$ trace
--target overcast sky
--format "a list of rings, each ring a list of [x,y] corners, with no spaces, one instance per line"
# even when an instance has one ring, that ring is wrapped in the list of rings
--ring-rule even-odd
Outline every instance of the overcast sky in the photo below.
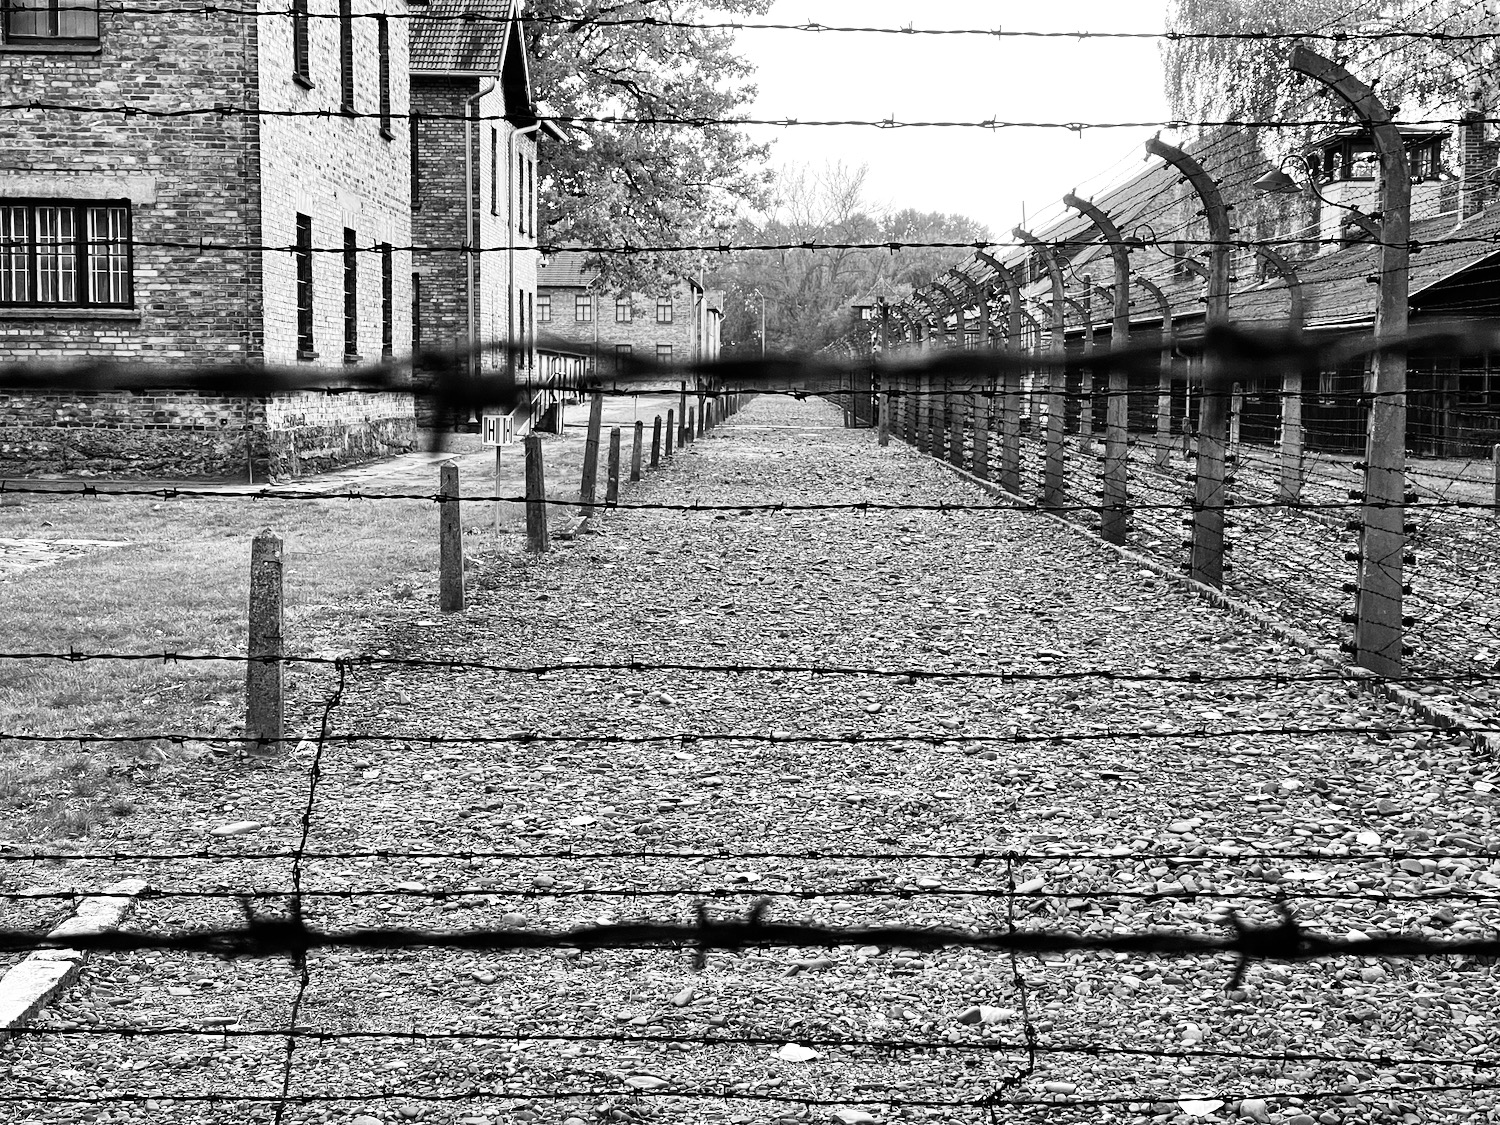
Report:
[[[953,120],[1150,121],[1166,117],[1158,40],[1050,40],[749,30],[739,33],[742,50],[758,67],[760,92],[752,115],[763,117]],[[870,203],[965,214],[988,224],[996,236],[1043,208],[1058,209],[1060,196],[1076,187],[1084,197],[1123,171],[1141,167],[1144,141],[1157,130],[1144,128],[1084,131],[1020,128],[989,130],[947,128],[888,130],[854,127],[753,129],[755,137],[773,136],[775,162],[820,165],[832,159],[869,167]],[[938,0],[924,5],[902,0],[777,0],[767,20],[869,26],[972,27],[1057,31],[1161,31],[1166,0],[1078,0],[1003,4],[993,0]]]

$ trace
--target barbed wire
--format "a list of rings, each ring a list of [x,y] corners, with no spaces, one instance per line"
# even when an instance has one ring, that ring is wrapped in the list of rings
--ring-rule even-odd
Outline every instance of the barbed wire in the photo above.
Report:
[[[1500,669],[1445,673],[1420,673],[1384,676],[1356,667],[1328,671],[1204,672],[1146,672],[1094,667],[1055,669],[892,666],[754,662],[704,663],[629,659],[609,661],[574,659],[536,663],[510,663],[459,657],[402,657],[375,653],[252,655],[239,653],[143,652],[89,652],[72,649],[56,652],[0,652],[0,660],[52,660],[76,663],[103,661],[179,663],[201,662],[416,669],[445,673],[481,673],[538,677],[564,673],[624,672],[633,673],[677,672],[698,675],[794,674],[816,676],[956,681],[981,680],[1003,683],[1041,683],[1101,680],[1113,682],[1203,685],[1250,683],[1430,684],[1500,682]]]
[[[543,27],[562,26],[573,30],[603,28],[656,28],[681,30],[788,31],[811,33],[852,33],[926,37],[980,37],[998,39],[1122,40],[1293,42],[1328,42],[1336,44],[1401,40],[1449,42],[1487,41],[1500,37],[1500,33],[1483,31],[1403,30],[1290,31],[1266,29],[1216,32],[1167,30],[1157,31],[1115,31],[1082,29],[1069,31],[972,27],[944,28],[905,26],[840,25],[809,21],[797,23],[744,20],[694,21],[655,16],[618,16],[571,17],[524,13],[513,16],[472,11],[453,12],[396,11],[388,12],[354,12],[342,18],[405,20],[432,24],[455,23],[473,25],[518,23]],[[284,7],[237,7],[231,4],[168,5],[153,7],[101,3],[100,12],[118,15],[194,14],[313,19],[339,19],[341,14]]]
[[[1123,1057],[1180,1059],[1220,1059],[1237,1061],[1359,1063],[1384,1067],[1469,1067],[1477,1070],[1500,1068],[1500,1056],[1430,1056],[1381,1053],[1378,1045],[1372,1045],[1372,1053],[1350,1054],[1292,1049],[1277,1051],[1236,1050],[1221,1048],[1178,1048],[1136,1047],[1081,1040],[1052,1042],[993,1038],[970,1040],[833,1036],[798,1029],[797,1033],[767,1036],[728,1032],[707,1035],[688,1032],[660,1035],[620,1032],[574,1032],[551,1028],[540,1031],[424,1031],[415,1029],[331,1030],[304,1027],[297,1036],[315,1043],[372,1040],[391,1040],[414,1043],[482,1042],[497,1043],[545,1043],[549,1042],[636,1045],[688,1044],[712,1047],[779,1047],[791,1041],[803,1046],[891,1052],[1000,1053],[1033,1050],[1040,1055],[1074,1054],[1095,1057]],[[127,1025],[96,1025],[84,1027],[26,1027],[11,1029],[11,1036],[144,1039],[211,1035],[226,1040],[283,1037],[282,1029],[229,1026],[163,1027]]]
[[[1343,127],[1352,123],[1350,116],[1266,119],[1244,118],[1202,119],[1184,118],[1118,121],[1050,121],[991,118],[966,120],[903,120],[892,117],[832,119],[729,117],[681,113],[649,115],[613,114],[538,114],[534,120],[572,126],[592,124],[660,126],[691,128],[760,126],[771,127],[865,127],[887,129],[931,128],[1060,130],[1080,134],[1087,131],[1133,129],[1149,130],[1265,129],[1290,130]],[[334,107],[302,110],[223,104],[169,108],[144,107],[125,103],[85,104],[34,99],[0,103],[0,113],[47,112],[166,119],[206,116],[224,118],[238,117],[340,120],[495,122],[512,120],[504,114],[364,111]],[[1432,117],[1392,120],[1397,128],[1449,127],[1472,124],[1500,125],[1500,117]]]
[[[634,735],[591,733],[540,733],[529,731],[479,736],[418,735],[392,731],[332,733],[326,741],[350,745],[385,742],[413,745],[526,745],[579,744],[624,746],[675,743],[682,745],[729,743],[780,745],[885,745],[894,744],[951,745],[955,744],[1012,745],[1120,740],[1131,741],[1207,740],[1233,737],[1337,734],[1398,735],[1435,733],[1433,724],[1334,723],[1314,725],[1270,725],[1216,728],[1168,727],[1065,730],[1043,733],[968,734],[915,731],[898,734],[831,733],[682,731]],[[242,745],[245,736],[179,731],[157,731],[110,735],[71,733],[58,735],[0,730],[0,741],[46,744],[108,745],[160,741]],[[1449,732],[1476,735],[1500,734],[1500,727],[1456,721]],[[306,739],[290,737],[250,739],[268,746],[302,743]]]
[[[897,947],[910,951],[969,950],[1028,954],[1105,952],[1177,956],[1233,955],[1237,965],[1229,987],[1235,987],[1251,964],[1270,961],[1294,963],[1340,957],[1500,957],[1500,938],[1434,938],[1423,935],[1336,937],[1308,931],[1289,911],[1274,925],[1249,924],[1231,912],[1224,920],[1228,936],[1161,930],[1132,933],[1088,934],[1011,928],[992,930],[900,925],[838,926],[767,920],[767,902],[758,903],[743,918],[715,919],[701,906],[694,922],[638,921],[587,925],[565,930],[503,927],[445,931],[396,927],[352,928],[326,931],[309,925],[301,913],[255,914],[250,896],[240,895],[246,922],[236,927],[203,928],[168,934],[115,930],[54,937],[11,928],[0,929],[0,951],[17,952],[65,949],[113,953],[150,950],[204,953],[227,958],[303,958],[316,950],[424,948],[486,952],[566,948],[586,950],[675,949],[690,952],[700,964],[709,952],[738,952],[753,948]]]

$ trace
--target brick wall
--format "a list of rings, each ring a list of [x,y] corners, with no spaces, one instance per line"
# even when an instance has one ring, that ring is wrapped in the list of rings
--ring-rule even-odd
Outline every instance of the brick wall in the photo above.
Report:
[[[358,248],[359,353],[366,362],[381,357],[381,257],[373,249],[378,242],[404,248],[412,243],[408,133],[404,116],[408,108],[407,9],[404,0],[355,0],[355,17],[388,11],[392,121],[386,136],[377,117],[265,118],[262,128],[259,168],[263,194],[264,242],[271,246],[290,246],[295,240],[295,215],[311,216],[314,247],[338,250],[345,228],[355,231]],[[311,89],[293,80],[291,20],[283,15],[259,17],[261,100],[268,110],[337,111],[340,101],[338,19],[309,19]],[[297,363],[295,257],[284,251],[264,254],[261,272],[266,325],[265,356],[270,363]],[[343,367],[343,265],[341,253],[314,253],[314,360],[301,363],[333,368]],[[353,20],[356,113],[378,114],[378,20],[358,17]],[[393,344],[397,356],[410,353],[412,260],[405,250],[394,253]],[[308,0],[311,13],[337,13],[337,0]]]
[[[0,395],[0,477],[57,474],[112,477],[124,475],[163,479],[245,476],[258,437],[264,429],[264,409],[259,401],[205,396],[190,392],[161,391],[148,394]]]
[[[672,345],[674,362],[685,362],[698,358],[705,315],[700,291],[685,281],[679,281],[671,291],[673,313],[671,323],[658,323],[656,319],[657,294],[631,293],[631,319],[627,324],[616,321],[616,294],[594,295],[594,314],[597,319],[597,341],[602,353],[612,353],[618,345],[630,345],[636,358],[655,359],[658,345]],[[552,320],[537,324],[540,333],[591,348],[596,340],[594,323],[576,321],[575,298],[587,291],[577,287],[550,287],[541,282],[537,292],[551,296]]]
[[[258,243],[260,233],[254,179],[258,140],[257,118],[208,116],[162,119],[39,111],[7,115],[0,142],[0,198],[130,198],[134,241],[134,309],[98,316],[79,310],[0,309],[0,359],[97,355],[230,360],[256,357],[261,346],[260,305],[253,254],[143,246],[145,242]],[[179,109],[185,104],[255,106],[259,96],[253,19],[222,12],[211,14],[152,11],[138,14],[101,13],[101,43],[89,53],[46,53],[6,44],[0,57],[0,102],[22,102],[33,99],[80,104],[128,104],[145,109]],[[161,65],[169,53],[174,66]]]
[[[413,112],[424,115],[443,115],[448,119],[423,121],[419,127],[420,201],[412,219],[415,244],[436,248],[415,253],[414,266],[422,280],[422,348],[436,350],[466,349],[469,345],[469,297],[466,255],[451,248],[463,246],[470,235],[465,208],[472,201],[474,238],[480,250],[474,261],[474,326],[478,344],[502,342],[519,335],[518,303],[531,293],[534,306],[536,265],[535,238],[519,230],[521,186],[516,170],[523,156],[535,162],[538,154],[535,137],[520,135],[503,117],[506,111],[501,86],[486,90],[477,101],[477,119],[467,129],[462,118],[466,100],[490,86],[486,79],[419,74],[412,79]],[[493,352],[481,360],[485,369],[499,368],[504,357]],[[466,145],[473,145],[468,162],[469,192],[465,189]],[[422,424],[435,421],[424,409]]]
[[[0,309],[0,359],[102,356],[202,363],[244,361],[297,362],[294,267],[291,253],[198,248],[201,243],[290,246],[297,211],[313,216],[315,246],[339,247],[345,226],[356,231],[360,247],[410,245],[408,157],[402,119],[407,103],[407,19],[388,20],[393,135],[382,137],[378,119],[189,116],[164,119],[40,112],[11,116],[0,139],[0,198],[129,199],[134,250],[133,309]],[[310,19],[312,89],[292,81],[290,18],[152,11],[144,14],[102,13],[100,45],[90,50],[59,52],[0,46],[0,101],[44,100],[168,109],[216,105],[326,111],[338,103],[338,20]],[[290,464],[330,466],[322,457],[290,459],[282,448],[299,440],[290,422],[271,432],[258,402],[175,396],[36,396],[34,407],[10,398],[0,410],[0,471],[12,474],[59,471],[161,477],[262,475]],[[341,429],[345,461],[381,456],[410,439],[412,412],[409,396],[338,396],[302,437],[307,448],[329,449],[329,433]],[[316,366],[343,370],[343,280],[341,256],[315,254]],[[374,360],[381,352],[382,291],[380,254],[360,253],[358,286],[360,354]],[[377,20],[355,19],[357,111],[378,112]],[[396,253],[391,333],[396,356],[410,351],[410,256]],[[354,11],[406,14],[404,0],[363,0]],[[336,0],[310,0],[313,13],[337,11]]]

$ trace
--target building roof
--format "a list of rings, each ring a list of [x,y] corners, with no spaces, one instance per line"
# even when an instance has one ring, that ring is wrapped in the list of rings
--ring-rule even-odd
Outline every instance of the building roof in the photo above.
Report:
[[[1305,323],[1308,328],[1359,327],[1373,322],[1377,285],[1369,279],[1379,276],[1380,246],[1365,241],[1296,265],[1305,300]],[[1411,299],[1472,267],[1500,255],[1500,205],[1491,207],[1460,224],[1454,215],[1439,216],[1411,224],[1411,241],[1426,245],[1411,256],[1409,290]],[[1286,282],[1278,281],[1230,295],[1230,313],[1234,321],[1284,323],[1290,304]]]
[[[532,108],[529,68],[519,22],[520,0],[430,0],[427,4],[413,10],[410,33],[410,69],[415,72],[496,76],[504,78],[507,113],[524,113]]]
[[[600,275],[598,268],[585,267],[586,255],[578,251],[563,251],[543,257],[537,271],[537,284],[539,288],[587,288],[596,282]],[[674,284],[686,284],[691,291],[700,289],[697,281],[691,277],[683,275],[678,277]],[[722,296],[718,307],[722,308]]]
[[[538,268],[537,283],[539,287],[554,288],[574,287],[587,289],[599,276],[600,270],[593,268],[584,269],[585,254],[574,251],[565,251],[543,257]]]

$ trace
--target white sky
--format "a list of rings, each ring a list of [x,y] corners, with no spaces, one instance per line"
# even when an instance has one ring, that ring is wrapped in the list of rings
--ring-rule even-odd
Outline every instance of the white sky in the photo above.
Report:
[[[1158,40],[1052,40],[748,30],[739,35],[742,52],[757,66],[760,91],[752,116],[919,120],[1152,121],[1166,118]],[[1058,211],[1061,195],[1076,188],[1084,196],[1144,162],[1143,144],[1155,128],[1069,131],[1048,129],[930,129],[878,130],[866,127],[753,128],[755,139],[774,138],[773,163],[822,165],[830,161],[869,166],[868,200],[878,206],[961,213],[988,224],[997,237],[1021,221],[1023,203],[1029,221],[1043,208]],[[1059,31],[1160,31],[1164,24],[1165,0],[1080,0],[1022,3],[993,0],[934,0],[926,5],[903,0],[779,0],[765,19],[775,22],[879,26],[972,27]]]

